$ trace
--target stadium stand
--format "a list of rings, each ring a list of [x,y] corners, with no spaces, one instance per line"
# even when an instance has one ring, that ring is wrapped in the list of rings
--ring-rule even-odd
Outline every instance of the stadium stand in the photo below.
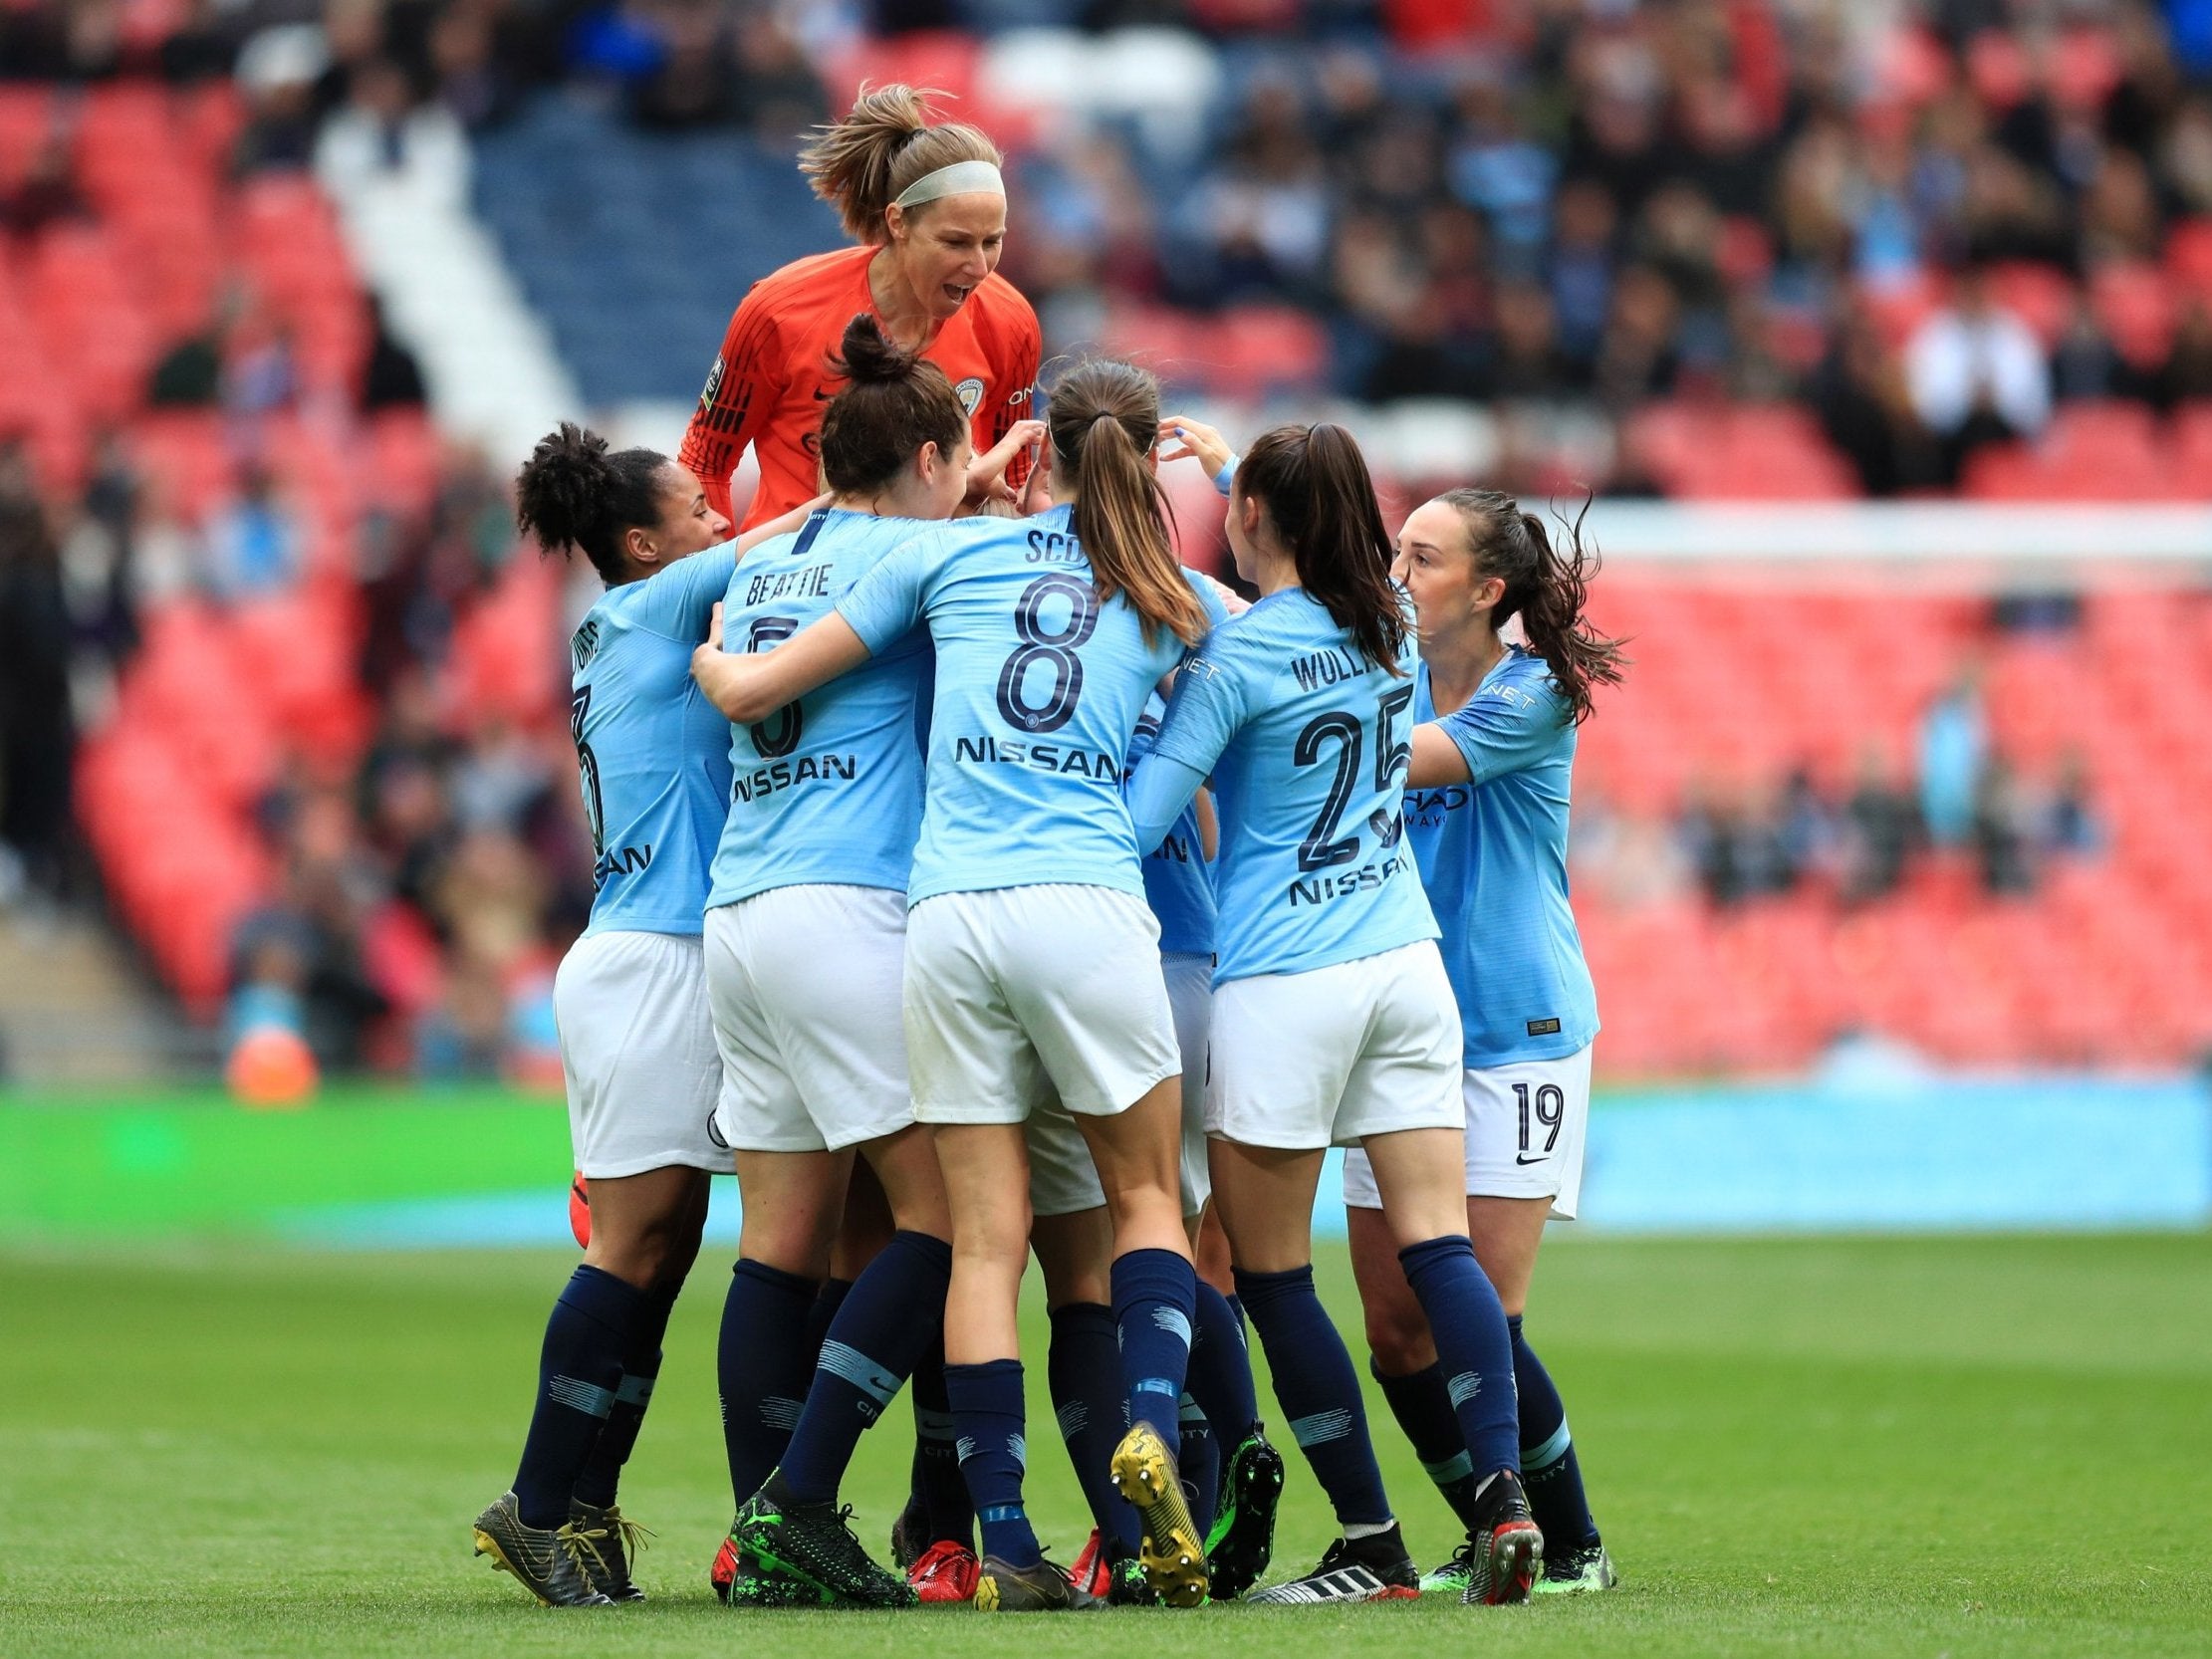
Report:
[[[319,133],[344,120],[358,167],[439,118],[474,207],[591,407],[689,400],[743,284],[836,233],[790,169],[792,139],[862,78],[909,77],[951,92],[1011,149],[1017,198],[1006,270],[1037,299],[1053,352],[1094,344],[1136,355],[1246,428],[1306,410],[1345,410],[1401,492],[1444,481],[1728,500],[1950,493],[1987,501],[2200,501],[2212,472],[2212,93],[2149,5],[2078,6],[1998,32],[1985,8],[1557,7],[1492,0],[1332,9],[1318,41],[1297,7],[967,0],[913,32],[728,6],[582,13],[496,4],[334,8],[326,25],[136,2],[104,34],[37,0],[0,9],[0,556],[7,605],[69,615],[67,675],[0,664],[40,727],[0,759],[21,780],[84,732],[74,811],[98,869],[74,868],[53,828],[6,807],[15,878],[68,894],[96,886],[179,998],[204,1018],[257,973],[294,988],[334,1063],[470,1070],[543,1052],[544,973],[585,897],[558,677],[561,578],[516,552],[500,478],[508,470],[432,426],[409,352],[382,327],[347,237],[362,231],[310,172]],[[2212,797],[2212,621],[2198,587],[2059,594],[2021,626],[2009,601],[1670,580],[1623,565],[1599,584],[1598,620],[1635,638],[1630,690],[1601,699],[1579,773],[1578,891],[1607,1020],[1599,1063],[1617,1074],[1796,1066],[1856,1030],[1949,1059],[2170,1064],[2212,1047],[2212,892],[2191,862]],[[1965,831],[1930,829],[1915,744],[1965,670],[1982,733]],[[2013,403],[1985,385],[1953,426],[1914,369],[1963,329],[2005,342],[2026,392]]]

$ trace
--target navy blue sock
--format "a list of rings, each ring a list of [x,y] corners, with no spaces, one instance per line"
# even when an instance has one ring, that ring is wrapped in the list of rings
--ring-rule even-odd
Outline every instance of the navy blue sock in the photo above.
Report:
[[[1449,1397],[1459,1418],[1461,1435],[1478,1481],[1501,1469],[1520,1470],[1518,1411],[1514,1393],[1512,1339],[1498,1295],[1476,1260],[1469,1239],[1461,1233],[1410,1245],[1398,1253],[1406,1277],[1428,1319]]]
[[[661,1364],[665,1330],[681,1281],[645,1294],[633,1323],[621,1379],[612,1410],[574,1488],[576,1500],[602,1509],[614,1505],[620,1472],[633,1451]]]
[[[1202,1540],[1211,1532],[1217,1506],[1221,1461],[1220,1442],[1204,1412],[1187,1391],[1181,1397],[1179,1411],[1178,1469],[1194,1524]]]
[[[1222,1294],[1201,1281],[1197,1286],[1193,1340],[1186,1380],[1188,1392],[1213,1427],[1220,1452],[1224,1457],[1259,1427],[1260,1416],[1241,1317]]]
[[[1439,1364],[1433,1362],[1418,1372],[1400,1376],[1387,1375],[1374,1366],[1369,1368],[1395,1418],[1427,1474],[1464,1526],[1474,1525],[1473,1501],[1479,1486]]]
[[[1293,1435],[1329,1497],[1341,1526],[1369,1528],[1386,1525],[1392,1519],[1367,1430],[1360,1387],[1343,1338],[1320,1304],[1310,1266],[1280,1273],[1235,1273],[1239,1294],[1268,1357],[1277,1395]]]
[[[1140,1540],[1140,1525],[1132,1508],[1120,1499],[1110,1477],[1110,1455],[1128,1426],[1121,1363],[1112,1311],[1101,1304],[1075,1303],[1052,1309],[1047,1382],[1060,1433],[1091,1512],[1113,1559],[1134,1554]]]
[[[1600,1536],[1590,1510],[1563,1403],[1545,1366],[1523,1337],[1521,1315],[1509,1316],[1519,1407],[1521,1451],[1524,1483],[1533,1515],[1550,1547],[1562,1550],[1598,1544]]]
[[[1179,1408],[1190,1354],[1197,1282],[1191,1260],[1168,1250],[1147,1249],[1128,1252],[1111,1262],[1110,1283],[1120,1361],[1131,1422],[1144,1421],[1171,1447],[1177,1442]]]
[[[940,1323],[951,1264],[950,1244],[925,1234],[900,1230],[860,1275],[830,1325],[801,1415],[781,1462],[782,1477],[792,1499],[803,1504],[833,1501],[860,1437],[889,1405]]]
[[[932,1326],[929,1344],[913,1370],[910,1389],[916,1440],[910,1471],[910,1507],[927,1518],[928,1542],[952,1540],[972,1546],[974,1540],[974,1510],[958,1462],[952,1416],[946,1390],[941,1318]]]
[[[814,1356],[805,1339],[809,1310],[817,1299],[817,1283],[743,1258],[735,1265],[723,1314],[716,1360],[726,1454],[735,1502],[740,1506],[759,1489],[781,1458],[798,1419]]]
[[[578,1266],[556,1303],[543,1339],[537,1400],[514,1487],[524,1525],[550,1530],[567,1524],[574,1488],[613,1408],[642,1294],[625,1282],[593,1266]]]
[[[1023,1366],[1017,1358],[964,1365],[946,1364],[946,1383],[956,1427],[960,1466],[981,1525],[983,1551],[1019,1568],[1036,1564],[1043,1555],[1023,1506],[1022,1489],[1026,1460]]]
[[[803,1341],[808,1369],[810,1373],[818,1362],[820,1353],[830,1327],[857,1282],[831,1277],[822,1282],[807,1312],[803,1330]]]

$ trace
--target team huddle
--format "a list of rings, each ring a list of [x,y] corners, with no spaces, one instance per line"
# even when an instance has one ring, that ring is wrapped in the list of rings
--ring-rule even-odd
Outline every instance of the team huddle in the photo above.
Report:
[[[598,867],[591,925],[562,963],[555,995],[589,1243],[547,1325],[535,1408],[514,1486],[476,1518],[475,1546],[549,1605],[640,1599],[616,1486],[649,1404],[671,1305],[697,1254],[711,1172],[737,1173],[744,1217],[716,1357],[735,1519],[709,1575],[732,1606],[973,1606],[1009,1612],[1237,1599],[1301,1603],[1451,1593],[1477,1605],[1612,1584],[1557,1390],[1521,1329],[1544,1221],[1576,1213],[1597,1007],[1566,893],[1565,839],[1576,727],[1622,660],[1584,620],[1585,557],[1498,493],[1452,489],[1386,530],[1363,456],[1340,426],[1279,426],[1236,455],[1210,426],[1163,411],[1150,373],[1108,358],[1069,368],[1031,420],[1037,327],[995,267],[1006,224],[997,150],[973,127],[929,124],[910,90],[883,88],[822,133],[803,163],[861,245],[778,272],[740,305],[679,462],[563,426],[521,471],[517,515],[549,550],[583,551],[609,587],[572,638],[572,728]],[[1446,1565],[1418,1570],[1382,1486],[1351,1353],[1314,1290],[1312,1208],[1328,1148],[1338,1145],[1372,1375],[1466,1535]],[[1050,1308],[1049,1394],[1096,1530],[1069,1566],[1050,1560],[1030,1524],[1019,1284],[1034,1253]],[[1310,1572],[1265,1587],[1286,1465],[1265,1431],[1246,1349],[1247,1324],[1262,1341],[1283,1420],[1333,1507],[1342,1535]],[[886,1568],[853,1534],[838,1493],[860,1436],[909,1391],[915,1454]],[[1189,455],[1214,477],[1247,602],[1178,563],[1157,466]],[[729,541],[728,470],[750,444],[763,474],[745,533]]]

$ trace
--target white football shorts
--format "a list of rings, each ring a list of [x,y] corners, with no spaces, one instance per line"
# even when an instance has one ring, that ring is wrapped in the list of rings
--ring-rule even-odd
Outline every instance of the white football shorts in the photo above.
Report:
[[[1228,980],[1214,990],[1206,1115],[1208,1133],[1249,1145],[1289,1150],[1354,1144],[1365,1135],[1426,1127],[1456,1127],[1462,1114],[1457,1088],[1463,1038],[1457,1010],[1436,944],[1425,940],[1370,956],[1314,970]]]
[[[913,1122],[900,1009],[906,910],[902,891],[843,884],[800,884],[773,889],[706,911],[704,934],[708,999],[722,1064],[718,1130],[732,1148],[747,1151],[816,1151],[843,1148],[891,1134]]]
[[[1206,954],[1164,953],[1160,960],[1182,1064],[1183,1132],[1179,1160],[1182,1207],[1185,1217],[1198,1215],[1211,1192],[1203,1117],[1207,1028],[1210,1019],[1212,958]],[[1030,1160],[1032,1213],[1041,1216],[1067,1215],[1105,1205],[1105,1194],[1079,1125],[1054,1097],[1034,1107],[1025,1125]]]
[[[1551,1217],[1567,1221],[1576,1217],[1584,1165],[1592,1074],[1592,1045],[1568,1057],[1464,1070],[1463,1078],[1466,1136],[1466,1190],[1469,1196],[1552,1199]],[[1345,1155],[1344,1198],[1349,1207],[1380,1209],[1380,1200],[1365,1153],[1354,1149]]]
[[[700,938],[642,931],[610,931],[584,936],[566,953],[555,976],[554,999],[576,1167],[588,1178],[616,1178],[679,1165],[726,1173],[731,1167],[728,1151],[714,1139],[713,1119],[721,1072],[708,1004]]]
[[[904,1027],[916,1117],[938,1123],[1015,1123],[1054,1096],[1071,1113],[1117,1114],[1181,1068],[1173,1020],[1160,968],[1157,922],[1141,898],[1096,885],[1044,884],[933,896],[908,914],[904,983]]]

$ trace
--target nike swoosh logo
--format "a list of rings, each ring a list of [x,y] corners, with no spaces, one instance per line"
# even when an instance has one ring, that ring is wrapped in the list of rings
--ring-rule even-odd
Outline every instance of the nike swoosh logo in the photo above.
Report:
[[[1549,1154],[1540,1154],[1533,1157],[1525,1153],[1517,1154],[1517,1164],[1524,1165],[1548,1160]]]
[[[818,401],[827,401],[832,399],[835,393],[818,386],[812,392],[813,398]]]

